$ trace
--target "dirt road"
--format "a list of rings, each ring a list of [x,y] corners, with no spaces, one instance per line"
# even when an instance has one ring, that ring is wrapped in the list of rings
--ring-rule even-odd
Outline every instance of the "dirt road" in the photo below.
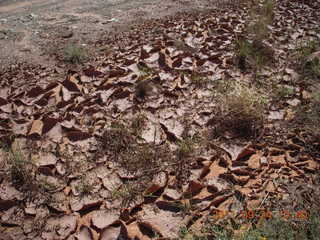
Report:
[[[207,8],[210,4],[207,0],[199,0],[195,1],[187,0],[66,0],[0,0],[0,63],[2,67],[17,61],[24,61],[33,63],[50,64],[55,60],[51,58],[52,52],[57,51],[57,45],[65,44],[75,42],[79,44],[86,45],[93,39],[97,39],[103,32],[110,32],[116,29],[120,26],[127,26],[130,22],[144,19],[157,18],[173,14],[179,11]]]

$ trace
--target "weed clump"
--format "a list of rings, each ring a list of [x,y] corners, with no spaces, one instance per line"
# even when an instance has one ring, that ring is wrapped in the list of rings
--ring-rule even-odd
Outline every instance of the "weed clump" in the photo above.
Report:
[[[156,146],[150,143],[139,143],[138,140],[137,132],[141,130],[145,120],[143,116],[138,116],[131,124],[131,128],[126,126],[122,124],[112,124],[110,128],[106,129],[101,138],[101,150],[110,157],[110,159],[115,161],[127,171],[131,174],[136,174],[140,172],[147,172],[151,169],[158,168],[162,166],[161,164],[169,159],[166,154],[167,151],[161,146]]]
[[[86,60],[87,58],[87,54],[84,48],[80,46],[76,45],[68,45],[64,50],[64,60],[67,62],[74,64],[79,64]]]
[[[268,22],[267,20],[263,18],[260,18],[256,20],[248,27],[248,32],[253,35],[253,39],[260,42],[267,38],[268,38],[269,34],[268,26]]]

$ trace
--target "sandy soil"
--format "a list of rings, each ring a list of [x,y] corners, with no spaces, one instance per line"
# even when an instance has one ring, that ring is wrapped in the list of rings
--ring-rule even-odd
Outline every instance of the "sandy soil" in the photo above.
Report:
[[[212,1],[204,0],[190,1],[192,0],[66,0],[0,0],[0,63],[3,68],[15,62],[25,62],[46,65],[50,65],[56,61],[51,55],[58,49],[57,45],[63,45],[76,42],[85,46],[93,42],[107,32],[114,32],[122,26],[126,26],[133,21],[142,20],[153,18],[158,18],[181,11],[188,11],[205,9],[212,5]]]

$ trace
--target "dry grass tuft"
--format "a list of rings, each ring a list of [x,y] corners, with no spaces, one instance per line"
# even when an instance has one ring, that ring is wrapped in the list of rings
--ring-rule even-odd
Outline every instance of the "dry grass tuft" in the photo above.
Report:
[[[217,117],[215,117],[213,121],[216,125],[214,129],[214,135],[218,137],[225,136],[227,135],[232,138],[243,138],[248,139],[253,137],[258,137],[260,131],[263,125],[264,115],[264,111],[266,104],[266,98],[262,95],[254,88],[250,88],[243,84],[236,82],[233,86],[231,90],[224,96],[220,96],[219,105],[217,112]]]
[[[28,193],[28,195],[35,193],[39,191],[39,184],[37,184],[35,179],[34,177],[35,167],[32,163],[30,158],[26,157],[19,149],[10,148],[7,154],[7,161],[9,168],[9,175],[11,179],[11,181],[16,188],[17,189],[23,192]]]

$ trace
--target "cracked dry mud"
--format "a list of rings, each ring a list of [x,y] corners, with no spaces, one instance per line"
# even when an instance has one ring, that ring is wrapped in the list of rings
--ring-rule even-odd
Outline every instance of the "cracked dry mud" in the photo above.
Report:
[[[68,42],[76,42],[80,44],[87,44],[99,40],[101,32],[120,32],[125,31],[130,23],[144,19],[157,18],[173,14],[179,11],[197,9],[201,9],[208,6],[208,1],[198,1],[180,0],[176,1],[166,0],[97,0],[93,1],[77,0],[55,0],[51,1],[35,0],[27,0],[17,1],[6,0],[0,2],[0,62],[2,66],[6,66],[11,63],[24,61],[32,63],[38,63],[50,65],[54,62],[50,55],[56,51],[56,45],[62,45]]]
[[[291,94],[280,101],[273,98],[266,89],[248,88],[269,99],[263,113],[264,121],[257,138],[237,138],[228,133],[224,138],[215,138],[211,136],[216,125],[217,107],[220,103],[218,82],[239,81],[245,86],[256,84],[252,72],[242,72],[234,64],[234,42],[244,31],[249,17],[248,8],[226,8],[184,12],[160,20],[139,21],[127,32],[122,32],[119,23],[109,23],[109,19],[115,18],[124,23],[142,15],[141,11],[149,11],[150,16],[166,14],[165,7],[174,4],[173,13],[183,7],[187,10],[194,6],[206,6],[204,1],[193,2],[183,1],[154,2],[138,7],[142,2],[99,2],[51,2],[47,5],[40,1],[13,3],[1,2],[1,26],[7,27],[0,44],[15,46],[8,56],[46,65],[17,63],[2,72],[0,86],[0,239],[74,240],[159,239],[181,239],[181,229],[202,233],[204,224],[213,222],[219,210],[226,210],[235,220],[243,209],[282,207],[301,208],[295,197],[299,194],[306,201],[302,207],[312,207],[319,199],[319,167],[320,159],[319,142],[310,137],[310,133],[299,129],[286,128],[294,114],[296,104],[310,101],[311,90],[293,83],[299,73],[287,63],[287,50],[292,49],[298,37],[318,37],[316,30],[319,19],[320,0],[302,8],[295,1],[277,1],[274,19],[267,43],[271,43],[275,56],[273,66],[263,69],[263,84],[271,82],[293,84]],[[51,44],[57,48],[73,40],[99,48],[108,46],[110,50],[98,55],[89,63],[69,68],[50,58],[44,47]],[[108,31],[113,27],[121,30],[110,36]],[[213,239],[215,234],[203,232]],[[21,48],[30,48],[31,53],[26,50],[21,52]]]

